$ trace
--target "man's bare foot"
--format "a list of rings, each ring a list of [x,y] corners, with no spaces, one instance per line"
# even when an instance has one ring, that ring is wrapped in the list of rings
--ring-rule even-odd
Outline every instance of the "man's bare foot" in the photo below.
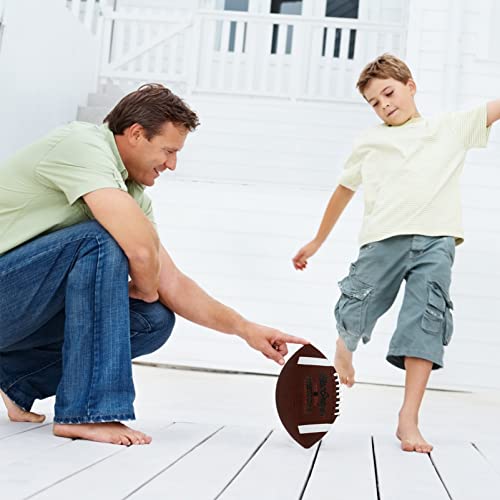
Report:
[[[53,432],[55,436],[77,439],[83,439],[93,441],[129,446],[131,445],[150,444],[153,438],[141,432],[132,429],[119,422],[108,422],[106,423],[76,424],[54,424]]]
[[[23,422],[42,423],[45,419],[45,415],[39,414],[32,412],[26,411],[17,406],[9,397],[0,390],[0,395],[4,402],[7,409],[9,419],[13,422]]]
[[[405,451],[415,451],[421,453],[430,453],[434,447],[426,441],[421,434],[418,428],[418,425],[414,419],[408,418],[400,414],[398,428],[396,434],[397,438],[401,441],[401,448]]]
[[[339,376],[341,383],[346,385],[351,388],[355,382],[354,376],[355,372],[352,362],[353,353],[348,350],[343,340],[339,337],[336,342],[336,350],[334,358],[334,365],[337,372]]]

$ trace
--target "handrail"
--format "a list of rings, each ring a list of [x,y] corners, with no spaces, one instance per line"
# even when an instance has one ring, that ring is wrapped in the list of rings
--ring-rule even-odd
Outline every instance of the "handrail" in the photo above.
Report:
[[[320,17],[296,15],[268,14],[242,12],[199,10],[197,15],[207,18],[213,18],[217,20],[242,21],[247,21],[251,20],[267,24],[299,24],[318,25],[327,27],[344,28],[355,28],[367,31],[375,30],[378,31],[400,32],[405,30],[404,25],[397,23],[383,23],[372,21],[361,21],[358,19],[350,19],[335,17]]]

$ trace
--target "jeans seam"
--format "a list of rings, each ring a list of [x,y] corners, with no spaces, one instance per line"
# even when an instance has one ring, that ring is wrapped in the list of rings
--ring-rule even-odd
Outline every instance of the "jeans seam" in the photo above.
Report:
[[[100,285],[100,275],[101,251],[101,243],[97,235],[96,238],[98,245],[98,252],[96,268],[96,285],[94,291],[94,311],[93,334],[93,351],[92,374],[91,379],[90,386],[87,398],[87,414],[90,414],[91,401],[95,383],[95,377],[97,370],[96,362],[97,338],[97,334],[96,329],[98,312],[97,311],[97,302],[98,304],[97,296]]]
[[[6,390],[10,390],[14,385],[30,376],[34,375],[58,363],[63,358],[59,358],[55,361],[50,363],[39,369],[24,375],[8,385]]]

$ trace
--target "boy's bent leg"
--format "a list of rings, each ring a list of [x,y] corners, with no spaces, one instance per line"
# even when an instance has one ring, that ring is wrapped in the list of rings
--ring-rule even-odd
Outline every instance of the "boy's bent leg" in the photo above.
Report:
[[[341,382],[350,388],[354,383],[355,371],[352,362],[353,354],[361,339],[365,344],[370,340],[372,332],[379,317],[387,311],[393,303],[397,295],[405,273],[404,258],[408,250],[409,243],[407,237],[395,237],[385,240],[368,244],[360,248],[358,259],[351,266],[349,275],[340,282],[341,295],[335,307],[335,315],[339,337],[337,338],[334,364]]]
[[[405,451],[414,451],[424,453],[429,453],[434,447],[423,438],[418,426],[418,420],[419,412],[422,401],[430,374],[432,370],[433,363],[424,359],[405,357],[405,364],[406,373],[405,386],[405,392],[403,404],[399,414],[399,420],[396,435],[401,442],[401,448]]]
[[[334,365],[337,372],[339,374],[340,382],[350,387],[354,386],[355,378],[355,371],[352,360],[353,358],[353,352],[348,349],[343,339],[339,336],[336,342],[336,347],[334,359]]]

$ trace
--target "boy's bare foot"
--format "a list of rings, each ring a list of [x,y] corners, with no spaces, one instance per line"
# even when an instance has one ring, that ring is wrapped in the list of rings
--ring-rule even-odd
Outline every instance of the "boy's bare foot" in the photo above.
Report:
[[[336,350],[334,360],[334,365],[337,372],[339,376],[341,383],[346,385],[351,388],[355,382],[354,376],[355,372],[352,362],[353,353],[347,349],[343,340],[338,336],[336,343]]]
[[[151,444],[152,438],[141,432],[132,429],[119,422],[108,422],[106,423],[76,424],[54,424],[53,431],[55,436],[77,439],[81,439],[127,446],[145,444]]]
[[[426,441],[421,434],[415,421],[409,418],[406,418],[400,414],[398,428],[396,434],[397,438],[401,441],[401,448],[405,451],[415,451],[421,453],[430,453],[434,447]]]
[[[42,423],[45,419],[45,415],[39,414],[32,412],[26,411],[17,406],[10,398],[0,390],[0,395],[4,402],[7,409],[9,419],[14,422],[23,422]]]

